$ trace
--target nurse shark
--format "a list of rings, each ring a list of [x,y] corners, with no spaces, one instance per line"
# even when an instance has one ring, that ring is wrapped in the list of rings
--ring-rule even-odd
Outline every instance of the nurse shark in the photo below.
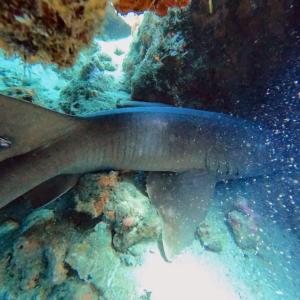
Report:
[[[58,197],[74,186],[80,174],[105,170],[129,170],[149,172],[147,183],[147,190],[150,198],[160,214],[164,223],[161,239],[166,257],[172,257],[177,254],[193,240],[195,227],[204,218],[213,195],[216,183],[224,180],[245,178],[272,173],[278,166],[278,160],[275,156],[276,149],[271,132],[251,122],[223,114],[198,110],[155,105],[121,108],[83,116],[71,116],[55,112],[27,102],[0,95],[0,209],[22,195],[38,199],[43,202],[43,198],[49,201]]]

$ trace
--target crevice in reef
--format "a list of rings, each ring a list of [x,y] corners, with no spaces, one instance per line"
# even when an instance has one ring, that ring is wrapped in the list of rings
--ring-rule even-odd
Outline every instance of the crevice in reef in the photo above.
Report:
[[[73,223],[78,229],[82,231],[86,231],[91,229],[95,227],[95,225],[99,223],[101,221],[102,217],[103,216],[101,216],[94,218],[87,214],[82,212],[71,211],[67,211],[63,216],[65,219]]]

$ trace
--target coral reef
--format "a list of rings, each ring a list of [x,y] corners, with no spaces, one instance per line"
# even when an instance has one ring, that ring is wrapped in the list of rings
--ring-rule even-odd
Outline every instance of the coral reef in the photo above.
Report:
[[[134,283],[130,276],[129,270],[120,268],[121,261],[116,253],[111,250],[111,232],[107,224],[99,223],[95,228],[84,240],[74,244],[66,256],[65,262],[74,270],[78,273],[79,278],[85,282],[89,283],[104,296],[105,299],[127,299],[128,295],[135,293]],[[118,286],[118,289],[114,288],[117,282]],[[120,283],[124,281],[124,285]],[[105,291],[103,287],[109,287],[105,289]]]
[[[11,233],[19,228],[19,224],[16,222],[12,220],[8,220],[6,221],[0,225],[0,235],[1,239],[6,235]]]
[[[30,64],[25,62],[19,57],[15,56],[8,58],[4,55],[3,51],[0,50],[0,59],[1,63],[0,72],[0,93],[47,107],[51,109],[57,110],[58,106],[57,102],[60,90],[65,87],[68,80],[64,75],[66,71],[64,70],[63,72],[53,65]]]
[[[113,171],[108,174],[93,174],[85,175],[81,178],[79,183],[76,188],[74,197],[76,205],[76,212],[83,212],[89,214],[92,218],[98,217],[104,213],[110,219],[114,219],[115,210],[107,210],[106,205],[110,199],[111,195],[117,187],[118,183],[118,173]]]
[[[147,13],[124,64],[129,86],[135,99],[164,102],[179,105],[238,113],[248,115],[256,109],[255,104],[267,100],[275,110],[274,99],[281,103],[280,110],[285,120],[283,132],[288,127],[294,131],[294,139],[298,144],[299,90],[297,60],[290,60],[289,48],[299,49],[294,42],[297,35],[298,20],[295,16],[299,5],[295,0],[288,2],[232,0],[210,1],[195,0],[185,10],[169,9],[168,15],[161,18],[152,13]],[[104,173],[83,175],[76,188],[60,199],[26,216],[26,203],[18,203],[0,215],[0,299],[75,299],[126,300],[151,299],[151,291],[144,289],[142,299],[137,294],[132,272],[142,264],[144,255],[154,243],[161,232],[161,220],[145,194],[144,173],[102,172]],[[300,207],[297,201],[300,194],[298,174],[279,173],[271,176],[219,184],[208,217],[199,226],[196,233],[201,245],[201,258],[207,260],[214,259],[228,266],[228,270],[217,269],[235,281],[238,276],[246,286],[253,286],[256,299],[297,299],[299,282],[299,266]],[[55,66],[27,65],[12,59],[17,67],[11,68],[0,55],[0,92],[57,110],[77,115],[115,107],[119,100],[129,98],[121,85],[113,78],[116,66],[110,58],[122,53],[118,50],[110,56],[102,52],[99,40],[95,40],[91,47],[78,54],[75,66],[68,69],[61,69]],[[68,49],[49,48],[42,52],[42,47],[54,43],[53,36],[63,39],[63,33],[51,33],[49,39],[44,38],[35,53],[28,52],[33,46],[25,40],[9,42],[10,50],[15,51],[14,44],[30,60],[45,60],[62,65],[71,65],[77,53],[65,53]],[[114,15],[104,23],[100,32],[95,28],[98,39],[108,39],[128,34],[128,26],[119,31],[122,21]],[[274,80],[270,88],[266,89],[268,76],[280,71],[283,61],[290,74],[288,81]],[[8,27],[18,24],[20,30],[26,30],[24,23],[33,16],[18,15]],[[44,0],[46,4],[63,2],[75,6],[89,1],[56,1]],[[0,23],[5,13],[1,8],[14,3],[22,3],[18,0],[0,4]],[[131,5],[141,5],[140,1],[132,3],[126,0],[122,9],[126,9]],[[166,7],[152,6],[160,14],[166,14]],[[295,105],[286,109],[286,99],[293,99]],[[268,113],[262,116],[268,122],[275,121]],[[70,36],[63,43],[75,42],[75,36]],[[0,140],[0,146],[7,147],[7,140]],[[36,28],[43,26],[41,16]],[[82,39],[74,51],[83,46]],[[4,38],[0,24],[0,40]],[[294,155],[288,163],[294,164]],[[34,8],[38,0],[30,3]],[[54,17],[53,22],[59,19],[59,15]],[[34,44],[39,37],[37,31]],[[199,242],[194,245],[199,249]],[[286,142],[291,148],[295,146]]]
[[[26,87],[19,86],[17,87],[12,87],[2,90],[1,93],[5,95],[13,97],[30,102],[34,102],[34,100],[37,96],[37,95],[34,89]]]
[[[60,285],[55,287],[47,299],[52,300],[62,299],[67,300],[103,300],[103,299],[91,285],[87,285],[80,280],[72,279],[68,281],[67,281]]]
[[[55,228],[55,218],[51,211],[45,210],[41,210],[34,213],[34,216],[29,216],[22,226],[15,240],[9,242],[13,244],[11,249],[5,249],[7,246],[1,249],[3,259],[0,264],[0,270],[2,281],[7,291],[5,292],[13,298],[17,298],[22,294],[27,295],[28,298],[34,297],[38,295],[46,295],[49,291],[49,285],[56,285],[61,283],[65,280],[67,272],[64,266],[63,257],[67,247],[71,241],[72,232],[68,231],[69,237],[64,234],[65,223]]]
[[[299,30],[298,14],[300,10],[298,1],[287,2],[283,0],[273,1],[224,0],[216,2],[211,12],[208,6],[209,1],[193,0],[189,9],[181,11],[171,10],[167,16],[162,19],[150,14],[145,17],[129,54],[124,64],[124,68],[128,75],[132,92],[132,98],[140,100],[167,102],[179,105],[236,113],[247,115],[256,109],[256,105],[261,104],[264,100],[269,78],[280,72],[291,53],[299,52],[298,34]]]
[[[104,17],[106,5],[106,0],[58,1],[47,0],[45,1],[37,0],[33,2],[24,0],[14,0],[0,2],[0,46],[9,54],[19,53],[25,59],[31,62],[42,61],[48,63],[54,63],[60,66],[72,66],[79,51],[90,42],[97,28],[102,24]]]
[[[37,210],[28,215],[21,225],[11,220],[4,222],[0,228],[1,239],[0,244],[1,259],[0,264],[0,299],[31,299],[35,298],[44,299],[89,299],[128,300],[128,294],[134,299],[139,299],[131,269],[141,262],[143,256],[148,250],[148,243],[141,242],[155,241],[161,229],[160,220],[155,210],[150,204],[149,199],[134,186],[132,174],[122,175],[115,172],[84,175],[76,189],[49,207]]]
[[[103,214],[104,220],[111,224],[114,232],[113,239],[113,245],[116,250],[123,252],[130,251],[130,247],[137,244],[142,241],[156,240],[161,232],[161,221],[156,211],[151,205],[149,199],[144,195],[135,187],[134,183],[130,177],[122,175],[122,176],[115,172],[111,172],[108,174],[90,174],[82,177],[76,189],[74,198],[76,204],[75,208],[77,212],[88,214],[95,219]]]
[[[74,78],[69,81],[65,88],[62,89],[60,93],[60,98],[63,99],[60,108],[66,113],[74,115],[100,111],[100,110],[114,108],[119,101],[124,98],[129,98],[128,94],[121,91],[122,87],[113,76],[113,73],[116,69],[110,56],[101,52],[99,49],[95,49],[87,60],[84,60],[76,66],[76,70],[72,72],[64,72],[68,79],[70,74]],[[74,72],[78,75],[74,77]]]
[[[157,0],[159,1],[143,0],[136,1],[130,0],[113,0],[113,4],[117,11],[125,14],[129,12],[135,12],[140,13],[145,11],[148,10],[155,12],[157,15],[162,16],[166,16],[169,8],[174,7],[182,8],[186,7],[189,3],[191,1],[187,0]]]
[[[162,19],[153,14],[145,14],[143,21],[134,40],[129,53],[125,59],[123,65],[124,70],[128,76],[128,83],[133,98],[139,100],[146,100],[154,102],[162,102],[174,104],[179,99],[183,91],[178,90],[178,86],[186,86],[190,76],[190,61],[189,61],[191,54],[188,55],[189,59],[187,57],[187,41],[185,40],[183,31],[185,29],[179,21],[179,17],[174,17],[178,12],[171,11],[168,17]],[[185,76],[178,76],[184,73],[185,71]],[[187,72],[187,66],[189,66],[189,72]]]
[[[151,204],[148,198],[136,189],[135,185],[131,181],[124,180],[120,184],[115,196],[118,199],[123,199],[115,202],[115,217],[113,242],[114,248],[121,252],[125,252],[128,250],[132,253],[130,247],[144,241],[157,239],[162,229],[161,220],[153,206]]]

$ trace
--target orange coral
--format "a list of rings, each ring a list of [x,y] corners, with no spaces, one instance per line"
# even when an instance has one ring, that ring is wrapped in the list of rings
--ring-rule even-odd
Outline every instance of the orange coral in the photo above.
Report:
[[[190,1],[188,0],[113,0],[113,4],[117,11],[125,14],[131,12],[138,12],[136,13],[142,12],[146,10],[154,11],[157,15],[162,16],[163,16],[167,15],[169,6],[170,7],[177,7],[182,8],[188,5]]]
[[[102,188],[110,187],[112,188],[116,186],[118,182],[118,172],[111,172],[107,175],[101,175],[98,181],[98,182]]]
[[[108,175],[101,175],[98,181],[98,183],[102,189],[100,198],[96,201],[93,203],[94,207],[97,214],[98,215],[102,214],[104,211],[105,206],[109,199],[111,191],[115,188],[118,183],[118,172],[111,171]]]
[[[94,202],[94,207],[96,211],[97,215],[103,214],[104,208],[109,199],[110,191],[106,190],[104,190],[101,194],[101,195],[98,201]]]

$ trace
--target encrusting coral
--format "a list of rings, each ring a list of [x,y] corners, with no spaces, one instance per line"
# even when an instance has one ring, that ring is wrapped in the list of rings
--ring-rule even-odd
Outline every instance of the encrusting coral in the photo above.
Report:
[[[60,66],[69,66],[73,64],[78,53],[84,46],[90,43],[95,32],[103,22],[107,0],[82,0],[78,1],[62,0],[12,0],[12,1],[0,1],[0,48],[3,48],[9,54],[17,53],[30,62],[42,61],[46,63],[55,63]]]
[[[169,6],[170,7],[175,7],[182,8],[186,7],[189,3],[191,1],[187,0],[134,0],[113,0],[113,4],[117,11],[121,13],[138,12],[142,12],[146,10],[149,10],[155,12],[158,16],[163,16],[167,15]]]
[[[76,1],[68,0],[12,0],[12,1],[0,1],[0,48],[4,49],[8,54],[18,54],[27,61],[34,62],[54,63],[61,67],[72,66],[79,52],[82,48],[90,43],[94,35],[101,26],[105,18],[107,4],[108,0],[80,0]],[[162,16],[166,15],[169,7],[186,7],[190,0],[159,0],[157,1],[145,0],[134,1],[130,0],[116,0],[114,5],[118,12],[127,13],[132,11],[137,12],[142,12],[145,10],[151,10]]]

